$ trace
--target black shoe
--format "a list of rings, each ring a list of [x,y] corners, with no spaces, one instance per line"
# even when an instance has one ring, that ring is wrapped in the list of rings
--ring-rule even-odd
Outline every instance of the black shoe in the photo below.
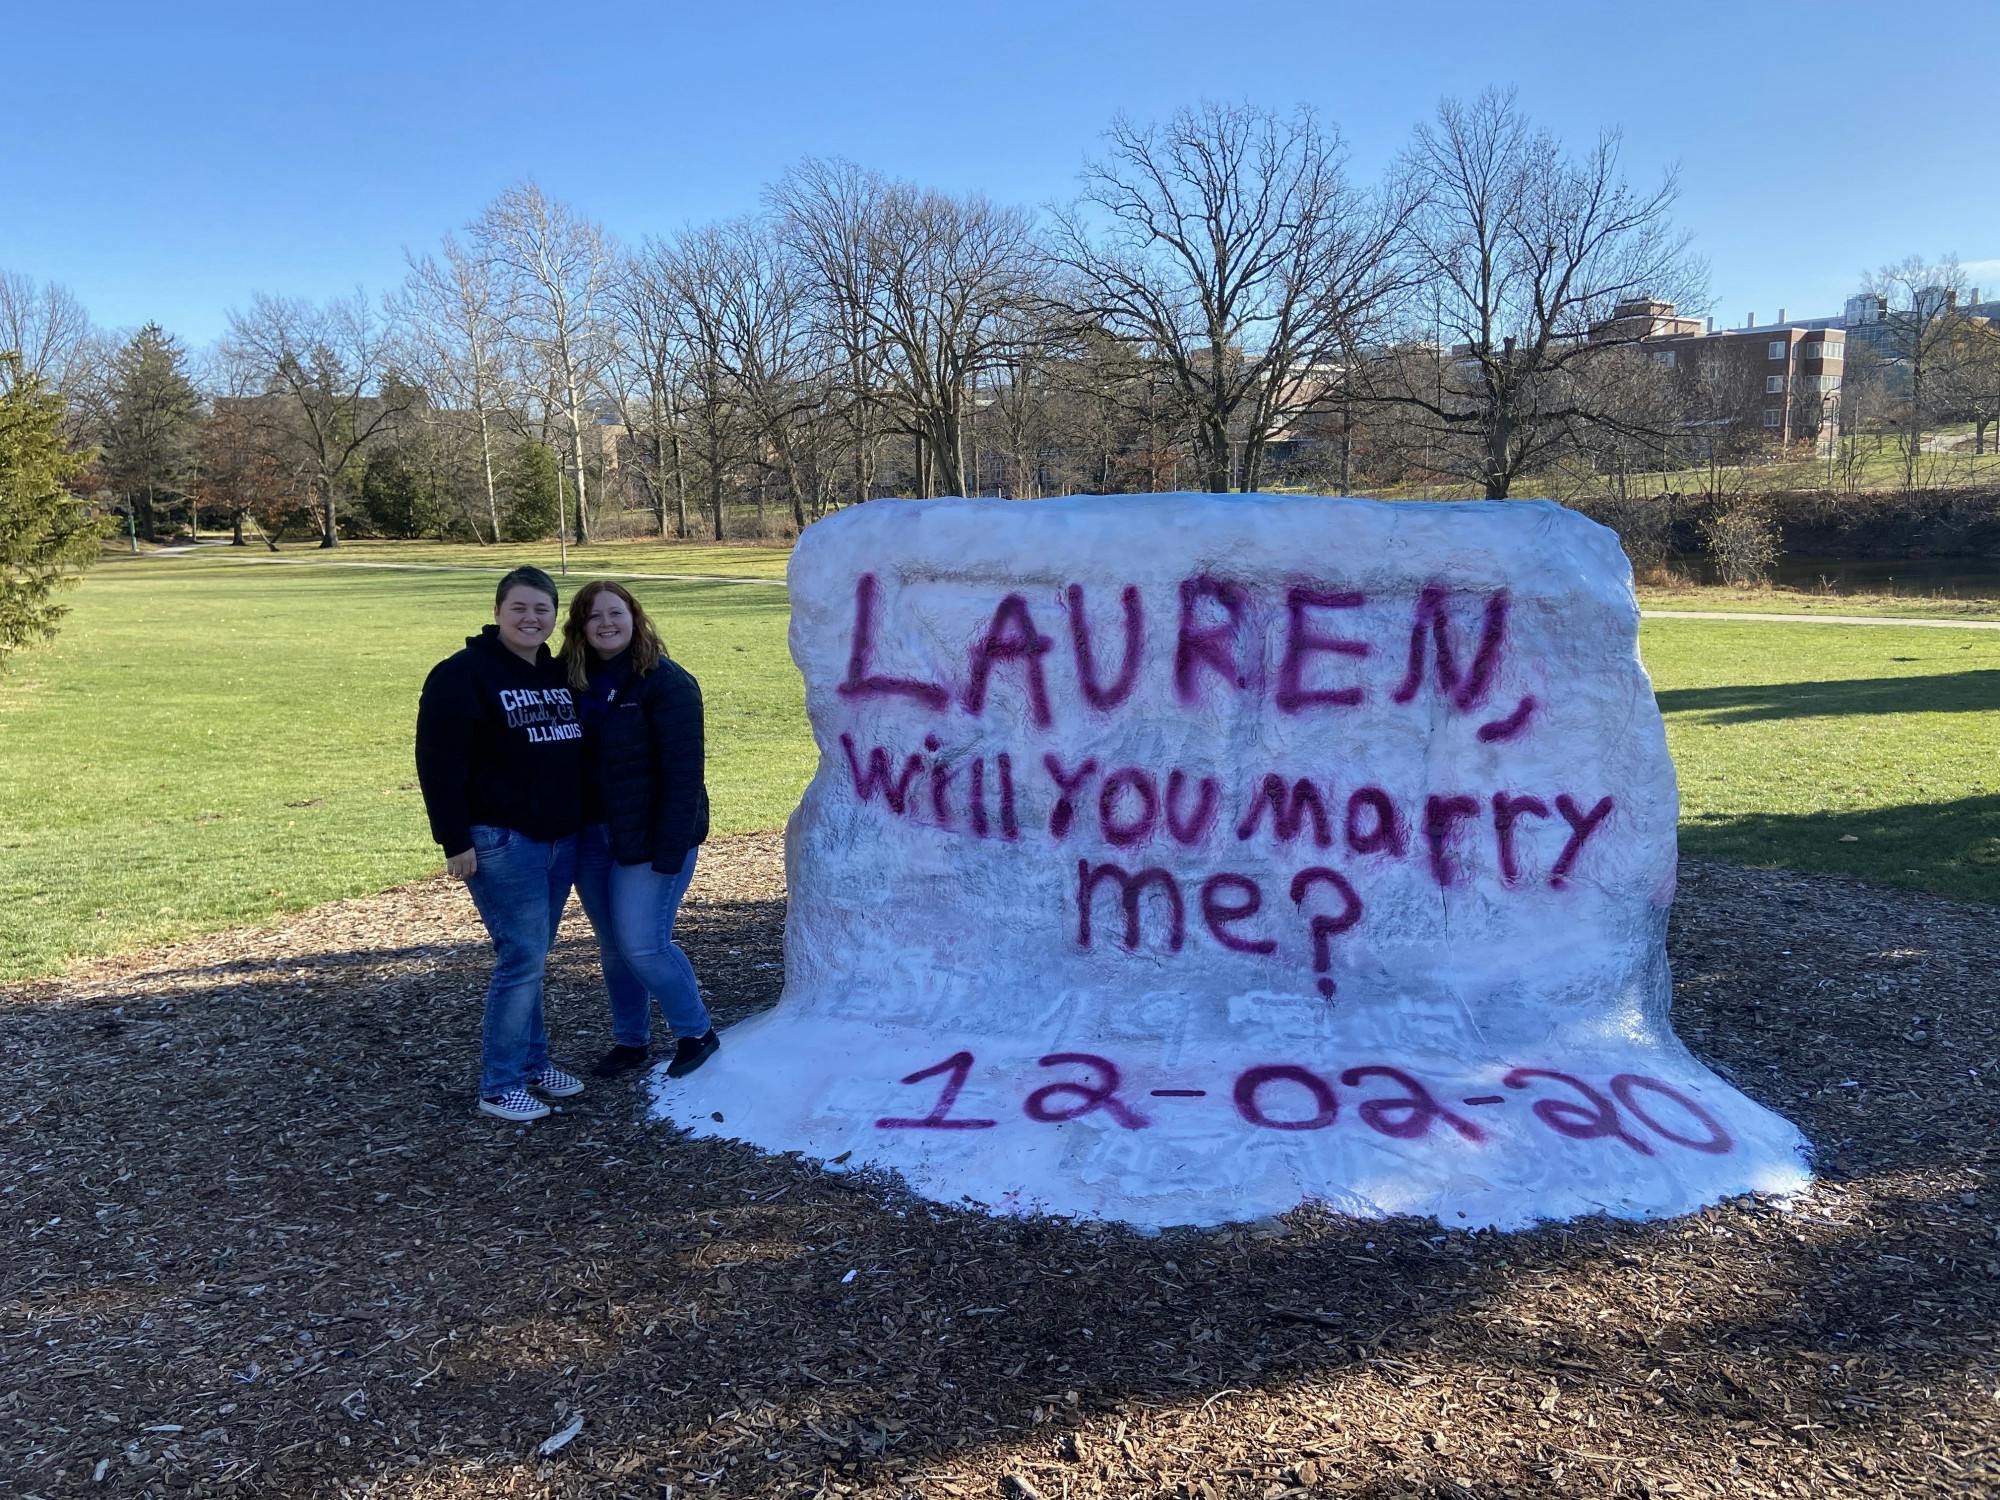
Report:
[[[593,1076],[604,1078],[616,1076],[645,1066],[649,1058],[649,1048],[644,1046],[617,1044],[607,1050],[592,1068]]]
[[[673,1057],[666,1070],[669,1077],[682,1077],[698,1068],[719,1049],[719,1039],[712,1028],[701,1037],[686,1037],[678,1039]]]

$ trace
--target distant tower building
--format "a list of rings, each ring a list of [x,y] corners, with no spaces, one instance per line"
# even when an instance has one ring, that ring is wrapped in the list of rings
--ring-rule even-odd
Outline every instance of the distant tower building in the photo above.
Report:
[[[1847,298],[1844,307],[1842,323],[1848,329],[1884,322],[1887,315],[1886,299],[1878,294],[1863,293]]]

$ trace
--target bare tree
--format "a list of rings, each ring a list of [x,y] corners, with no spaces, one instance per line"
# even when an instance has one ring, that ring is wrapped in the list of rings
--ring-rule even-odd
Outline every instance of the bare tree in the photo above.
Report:
[[[1882,428],[1890,409],[1887,362],[1874,344],[1858,340],[1851,333],[1846,343],[1839,408],[1840,432],[1829,471],[1847,490],[1853,490],[1866,456],[1881,452]]]
[[[1947,396],[1952,412],[1974,425],[1974,456],[1988,453],[1988,428],[2000,419],[2000,327],[1986,319],[1967,317],[1961,320],[1955,346],[1949,359],[1950,373]]]
[[[472,526],[476,538],[498,542],[502,529],[496,489],[493,426],[505,404],[501,347],[505,334],[502,303],[491,263],[447,234],[439,256],[411,256],[403,288],[389,299],[390,312],[400,332],[404,363],[432,398],[426,412],[445,418],[468,412],[473,426],[485,502],[487,531]]]
[[[473,240],[505,291],[505,321],[510,333],[540,365],[542,381],[563,421],[576,493],[575,539],[581,544],[589,539],[585,404],[602,368],[609,285],[616,262],[615,250],[600,227],[564,204],[550,200],[532,180],[509,188],[487,207],[472,228]]]
[[[918,488],[925,494],[964,492],[966,471],[966,414],[974,381],[1006,361],[1025,326],[1021,313],[1037,300],[1037,257],[1029,215],[976,196],[959,197],[884,179],[844,164],[805,163],[793,171],[772,193],[787,235],[822,281],[822,293],[858,389],[880,386],[892,396],[894,417],[916,442]]]
[[[300,512],[312,517],[317,509],[308,479],[298,472],[298,447],[283,397],[267,393],[263,379],[228,357],[226,344],[212,347],[199,362],[199,382],[207,408],[199,443],[199,471],[195,488],[204,511],[225,515],[232,525],[234,546],[245,546],[244,525],[248,522],[271,552],[279,550],[278,535],[289,518]]]
[[[723,234],[713,227],[687,229],[668,242],[649,240],[633,263],[634,296],[649,299],[664,332],[666,357],[672,361],[684,399],[679,403],[706,491],[706,500],[714,540],[724,540],[726,528],[724,505],[731,472],[747,455],[746,421],[741,390],[732,370],[725,341],[726,308],[734,266]]]
[[[612,327],[605,383],[636,460],[629,469],[642,488],[662,539],[671,533],[686,541],[689,535],[686,472],[682,448],[681,380],[674,326],[666,294],[658,277],[650,276],[641,259],[628,261],[611,280]]]
[[[978,196],[959,198],[905,184],[892,184],[884,194],[871,250],[881,268],[881,294],[876,303],[877,325],[889,352],[882,369],[901,398],[929,472],[926,494],[961,494],[966,491],[965,426],[970,390],[978,377],[1011,357],[1024,331],[1022,313],[1036,289],[1030,219],[1022,210],[998,207]]]
[[[1864,290],[1884,299],[1886,331],[1879,348],[1889,367],[1886,372],[1895,434],[1903,461],[1905,489],[1916,490],[1925,482],[1928,466],[1925,436],[1947,407],[1955,381],[1954,362],[1967,346],[1964,337],[1967,316],[1958,304],[1965,294],[1965,275],[1954,257],[1931,263],[1912,255],[1869,276]]]
[[[1600,493],[1625,506],[1626,516],[1640,514],[1645,502],[1665,492],[1665,463],[1672,457],[1673,441],[1684,434],[1684,428],[1663,439],[1662,433],[1676,422],[1677,409],[1687,398],[1687,384],[1678,371],[1657,363],[1640,350],[1629,346],[1604,352],[1587,367],[1592,399],[1606,418],[1583,426],[1578,445],[1557,464],[1557,488],[1567,479],[1573,487],[1553,499]]]
[[[233,546],[246,546],[243,527],[247,519],[259,531],[269,551],[279,550],[274,535],[296,502],[282,464],[267,440],[268,433],[258,408],[271,398],[215,395],[202,427],[199,447],[200,469],[196,489],[204,510],[226,516],[233,530]]]
[[[1705,271],[1669,218],[1678,187],[1671,170],[1650,190],[1634,191],[1620,175],[1618,135],[1606,131],[1582,157],[1569,157],[1551,137],[1533,129],[1509,92],[1487,91],[1469,106],[1450,99],[1440,104],[1435,123],[1419,126],[1402,168],[1407,193],[1421,204],[1409,222],[1417,273],[1430,295],[1414,302],[1403,332],[1404,350],[1429,356],[1370,361],[1370,398],[1403,406],[1432,449],[1431,463],[1474,480],[1490,498],[1505,498],[1520,475],[1541,466],[1593,426],[1625,426],[1631,419],[1588,378],[1590,362],[1647,336],[1649,318],[1611,319],[1618,303],[1646,297],[1676,302],[1685,313],[1704,305]]]
[[[0,394],[4,394],[18,380],[34,378],[46,388],[69,398],[85,375],[93,354],[93,328],[86,309],[68,289],[54,282],[38,283],[19,273],[0,269],[0,351],[18,354],[18,361],[0,362]]]
[[[1016,499],[1038,499],[1043,492],[1048,457],[1058,442],[1056,424],[1059,401],[1054,386],[1056,362],[1036,360],[1024,351],[995,374],[990,389],[989,449],[998,455],[1002,492]]]
[[[351,297],[316,305],[304,300],[256,293],[247,312],[230,311],[224,353],[260,391],[283,398],[304,467],[311,477],[321,505],[321,548],[338,546],[337,500],[344,472],[366,447],[391,428],[412,401],[413,390],[388,377],[389,341],[385,327],[359,290]]]
[[[1743,462],[1759,441],[1744,425],[1744,413],[1760,406],[1760,376],[1755,368],[1716,349],[1697,348],[1685,353],[1690,365],[1679,373],[1674,386],[1678,397],[1672,408],[1675,432],[1668,449],[1680,473],[1679,483],[1716,507],[1734,499],[1749,487],[1749,476]]]
[[[883,269],[872,250],[881,179],[849,162],[808,159],[791,168],[767,196],[777,214],[776,229],[785,247],[806,273],[802,310],[814,330],[815,341],[827,348],[836,370],[832,388],[851,466],[851,500],[857,503],[872,497],[887,412],[878,376],[886,355],[875,314]]]
[[[761,436],[769,463],[783,478],[795,528],[802,531],[832,481],[828,453],[833,441],[821,416],[831,384],[826,347],[817,340],[804,304],[808,274],[765,222],[741,218],[720,227],[713,243],[725,273],[717,286],[721,351],[747,416]]]
[[[1193,427],[1196,467],[1209,490],[1256,487],[1265,445],[1281,424],[1321,403],[1351,354],[1370,334],[1404,284],[1396,248],[1411,209],[1403,196],[1365,196],[1346,181],[1340,135],[1302,107],[1287,118],[1254,106],[1205,104],[1178,112],[1164,125],[1139,126],[1120,117],[1107,133],[1108,155],[1086,167],[1080,202],[1057,215],[1051,258],[1067,277],[1075,311],[1163,362]]]

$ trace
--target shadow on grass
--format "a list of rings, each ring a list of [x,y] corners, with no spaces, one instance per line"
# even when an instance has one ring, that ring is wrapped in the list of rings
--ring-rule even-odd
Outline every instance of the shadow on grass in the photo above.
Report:
[[[1905,713],[1974,713],[2000,711],[2000,670],[1976,670],[1953,673],[1834,681],[1728,685],[1703,688],[1668,689],[1655,695],[1663,714],[1703,713],[1718,723],[1739,723],[1783,719]]]
[[[1682,823],[1680,846],[1689,855],[1755,867],[1778,867],[1846,875],[1943,894],[1957,899],[2000,903],[2000,794],[1937,802],[1906,804],[1862,810],[1782,814],[1701,815]]]

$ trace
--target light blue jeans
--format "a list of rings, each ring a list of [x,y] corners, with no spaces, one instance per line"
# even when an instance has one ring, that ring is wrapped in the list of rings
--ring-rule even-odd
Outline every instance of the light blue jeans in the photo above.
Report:
[[[544,1014],[544,970],[572,884],[576,860],[576,838],[542,842],[510,829],[474,824],[471,831],[478,866],[466,884],[491,938],[497,959],[487,990],[482,1037],[481,1095],[490,1098],[523,1085],[550,1065]]]
[[[642,1047],[650,1044],[651,993],[675,1038],[705,1035],[711,1025],[690,961],[672,937],[677,912],[695,871],[697,850],[690,849],[679,872],[662,876],[648,864],[620,865],[613,858],[607,826],[588,825],[578,838],[576,891],[597,935],[616,1044]]]

